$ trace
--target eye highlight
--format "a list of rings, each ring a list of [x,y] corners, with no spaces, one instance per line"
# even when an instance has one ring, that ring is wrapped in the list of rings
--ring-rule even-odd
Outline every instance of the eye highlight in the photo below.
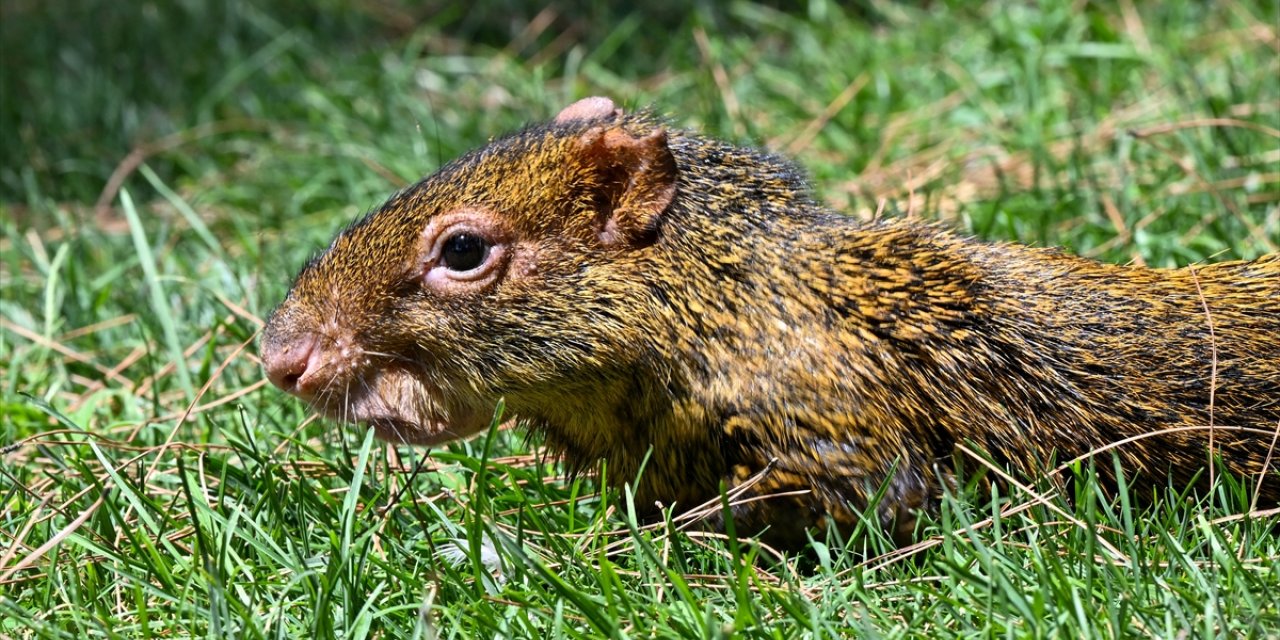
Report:
[[[492,244],[485,238],[475,233],[461,232],[453,235],[446,239],[441,248],[440,263],[449,270],[456,272],[467,272],[478,268],[484,264],[489,255]]]

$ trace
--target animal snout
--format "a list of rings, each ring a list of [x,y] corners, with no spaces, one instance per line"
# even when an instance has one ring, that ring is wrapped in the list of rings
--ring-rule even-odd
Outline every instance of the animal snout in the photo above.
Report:
[[[317,342],[316,336],[307,334],[293,337],[286,340],[268,340],[261,352],[261,358],[268,378],[271,383],[286,392],[305,398],[313,395],[316,378],[314,374],[319,368]]]

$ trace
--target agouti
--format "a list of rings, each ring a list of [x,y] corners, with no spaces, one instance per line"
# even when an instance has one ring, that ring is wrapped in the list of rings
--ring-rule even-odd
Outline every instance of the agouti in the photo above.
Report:
[[[647,457],[636,504],[693,507],[773,465],[744,497],[792,494],[748,501],[732,509],[737,531],[766,532],[766,540],[791,547],[829,519],[848,529],[879,490],[878,518],[896,537],[908,534],[918,512],[933,507],[953,468],[955,443],[971,442],[1023,477],[1114,442],[1134,439],[1114,449],[1138,494],[1207,475],[1210,439],[1228,469],[1261,486],[1260,505],[1280,504],[1280,451],[1263,467],[1280,421],[1280,255],[1172,270],[1103,264],[1053,250],[980,242],[913,219],[861,223],[816,204],[798,169],[778,157],[670,128],[650,113],[625,114],[606,98],[587,98],[566,108],[554,120],[497,140],[448,164],[340,233],[326,252],[303,268],[264,332],[261,355],[271,382],[335,419],[369,424],[390,441],[429,444],[465,437],[487,428],[498,399],[576,469],[607,460],[609,480],[632,481]],[[1097,466],[1104,477],[1113,468],[1109,451]]]

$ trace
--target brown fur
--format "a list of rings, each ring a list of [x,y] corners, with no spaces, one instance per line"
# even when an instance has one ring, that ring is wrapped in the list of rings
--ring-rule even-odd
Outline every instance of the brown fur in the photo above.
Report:
[[[624,115],[600,100],[570,106],[554,121],[491,143],[446,166],[341,233],[327,252],[303,270],[264,333],[263,358],[274,381],[337,418],[373,423],[385,438],[434,443],[482,429],[498,398],[577,468],[607,459],[612,481],[630,481],[651,450],[636,502],[694,506],[777,461],[752,495],[807,489],[806,495],[752,502],[734,511],[740,532],[770,529],[772,541],[792,545],[828,517],[848,528],[877,489],[886,489],[878,511],[883,525],[908,530],[918,509],[930,509],[948,477],[955,443],[972,441],[1024,476],[1122,439],[1173,428],[1214,424],[1215,442],[1230,470],[1256,480],[1280,417],[1280,256],[1172,270],[1103,264],[1056,251],[972,240],[911,219],[861,224],[816,205],[798,171],[778,157],[666,128],[647,113]],[[424,229],[443,216],[469,217],[503,239],[505,255],[491,282],[423,286]],[[1188,481],[1207,466],[1209,433],[1201,428],[1143,438],[1114,450],[1141,488]],[[1267,507],[1280,503],[1280,463],[1273,461],[1259,497]],[[312,360],[289,359],[311,344]]]

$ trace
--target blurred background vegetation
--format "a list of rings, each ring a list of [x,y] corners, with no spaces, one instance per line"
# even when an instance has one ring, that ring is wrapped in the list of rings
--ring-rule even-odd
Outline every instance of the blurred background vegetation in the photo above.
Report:
[[[454,154],[588,93],[606,93],[631,106],[655,106],[682,124],[793,153],[812,169],[830,202],[843,208],[873,209],[878,198],[920,195],[930,213],[958,214],[979,232],[1090,249],[1128,231],[1156,208],[1145,195],[1180,192],[1139,229],[1160,263],[1182,263],[1221,251],[1247,256],[1274,249],[1277,157],[1252,152],[1273,144],[1276,114],[1276,2],[1176,3],[1143,12],[1133,3],[856,3],[658,2],[636,6],[590,2],[409,3],[392,0],[103,2],[8,0],[0,24],[4,46],[0,126],[7,136],[0,160],[0,199],[12,213],[68,213],[89,202],[109,205],[118,185],[109,179],[130,153],[195,201],[204,216],[251,212],[257,222],[273,228],[292,217],[345,206],[366,207]],[[123,165],[126,185],[151,195],[129,162]],[[1175,128],[1152,140],[1127,134],[1151,125]],[[1248,121],[1244,125],[1180,126],[1207,119]],[[1209,222],[1211,234],[1199,234],[1202,218],[1226,207]],[[1188,160],[1195,171],[1159,171]]]

